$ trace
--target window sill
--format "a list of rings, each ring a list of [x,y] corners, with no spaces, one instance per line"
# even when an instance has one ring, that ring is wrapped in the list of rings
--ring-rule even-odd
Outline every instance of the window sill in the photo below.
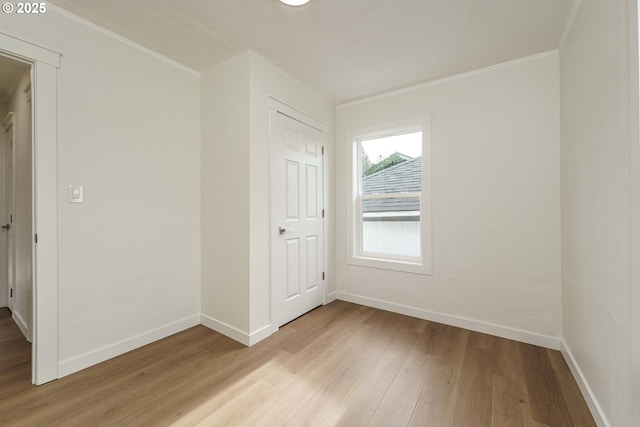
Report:
[[[424,263],[385,259],[362,256],[358,257],[349,257],[347,260],[347,264],[365,267],[381,269],[425,275],[432,275],[431,266]]]

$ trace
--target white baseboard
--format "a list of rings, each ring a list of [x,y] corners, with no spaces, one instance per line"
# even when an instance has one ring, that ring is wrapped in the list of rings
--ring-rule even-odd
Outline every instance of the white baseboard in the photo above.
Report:
[[[206,315],[202,314],[200,316],[200,323],[205,326],[228,337],[245,345],[248,346],[250,341],[248,333],[226,323],[218,320]]]
[[[218,320],[206,315],[201,314],[201,324],[207,327],[247,346],[251,346],[268,337],[274,332],[271,324],[265,326],[252,333],[248,333],[226,323]]]
[[[327,294],[325,304],[328,304],[334,301],[338,298],[338,294],[337,291],[334,291]]]
[[[31,336],[30,335],[30,331],[26,323],[26,322],[20,314],[16,311],[12,311],[12,318],[19,328],[25,337],[25,338],[28,342],[32,342]]]
[[[598,401],[592,391],[587,381],[574,356],[566,342],[562,339],[561,343],[562,345],[561,352],[574,377],[596,423],[600,427],[611,427]]]
[[[261,328],[256,331],[252,332],[249,336],[249,346],[251,346],[259,342],[268,337],[273,333],[272,330],[272,326],[273,325],[269,324]]]
[[[58,367],[58,374],[59,378],[66,376],[120,355],[187,329],[200,324],[200,316],[195,315],[135,336],[95,350],[73,358],[61,361]]]
[[[337,298],[346,301],[423,319],[466,329],[513,340],[547,348],[557,350],[561,350],[561,339],[528,331],[502,326],[467,318],[430,311],[418,308],[362,296],[357,295],[345,292],[337,292]]]

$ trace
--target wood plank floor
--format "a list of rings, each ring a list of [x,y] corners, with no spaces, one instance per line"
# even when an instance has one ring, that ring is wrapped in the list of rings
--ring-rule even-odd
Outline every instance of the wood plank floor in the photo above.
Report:
[[[25,338],[11,317],[11,312],[6,308],[0,308],[0,402],[4,399],[5,391],[11,386],[25,387],[30,388],[31,374],[31,344],[25,340]],[[2,425],[2,421],[0,417],[0,425]]]
[[[4,312],[0,319],[0,425],[5,426],[329,426],[532,426],[596,426],[564,360],[558,352],[449,326],[339,301],[317,309],[286,325],[277,333],[249,349],[201,325],[78,373],[40,387],[30,386],[29,356],[20,333]]]

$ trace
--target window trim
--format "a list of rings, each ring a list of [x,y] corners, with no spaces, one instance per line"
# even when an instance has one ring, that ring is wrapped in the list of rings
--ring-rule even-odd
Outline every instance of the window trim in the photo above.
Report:
[[[366,127],[351,129],[347,131],[347,159],[348,177],[350,181],[350,189],[347,193],[347,264],[352,265],[428,275],[432,275],[431,214],[431,115],[416,118],[394,121]],[[422,191],[409,193],[390,193],[383,196],[377,195],[360,195],[362,160],[358,152],[361,142],[373,139],[418,131],[422,130]],[[391,197],[420,197],[420,257],[399,256],[387,254],[364,253],[362,249],[362,232],[363,222],[360,218],[362,210],[362,200],[372,198],[386,198]]]

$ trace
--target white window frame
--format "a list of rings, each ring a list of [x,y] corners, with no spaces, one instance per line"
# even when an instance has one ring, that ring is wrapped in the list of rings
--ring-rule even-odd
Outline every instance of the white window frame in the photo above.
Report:
[[[367,127],[354,129],[347,131],[347,152],[348,178],[350,182],[350,189],[347,193],[347,264],[359,266],[384,269],[428,275],[432,275],[431,248],[431,116],[395,121]],[[389,136],[411,133],[422,130],[422,191],[417,193],[394,193],[381,196],[375,195],[361,196],[361,190],[362,183],[360,146],[363,141]],[[363,226],[362,215],[362,198],[371,199],[381,197],[420,197],[420,257],[415,257],[373,253],[367,253],[363,252],[362,231]]]

